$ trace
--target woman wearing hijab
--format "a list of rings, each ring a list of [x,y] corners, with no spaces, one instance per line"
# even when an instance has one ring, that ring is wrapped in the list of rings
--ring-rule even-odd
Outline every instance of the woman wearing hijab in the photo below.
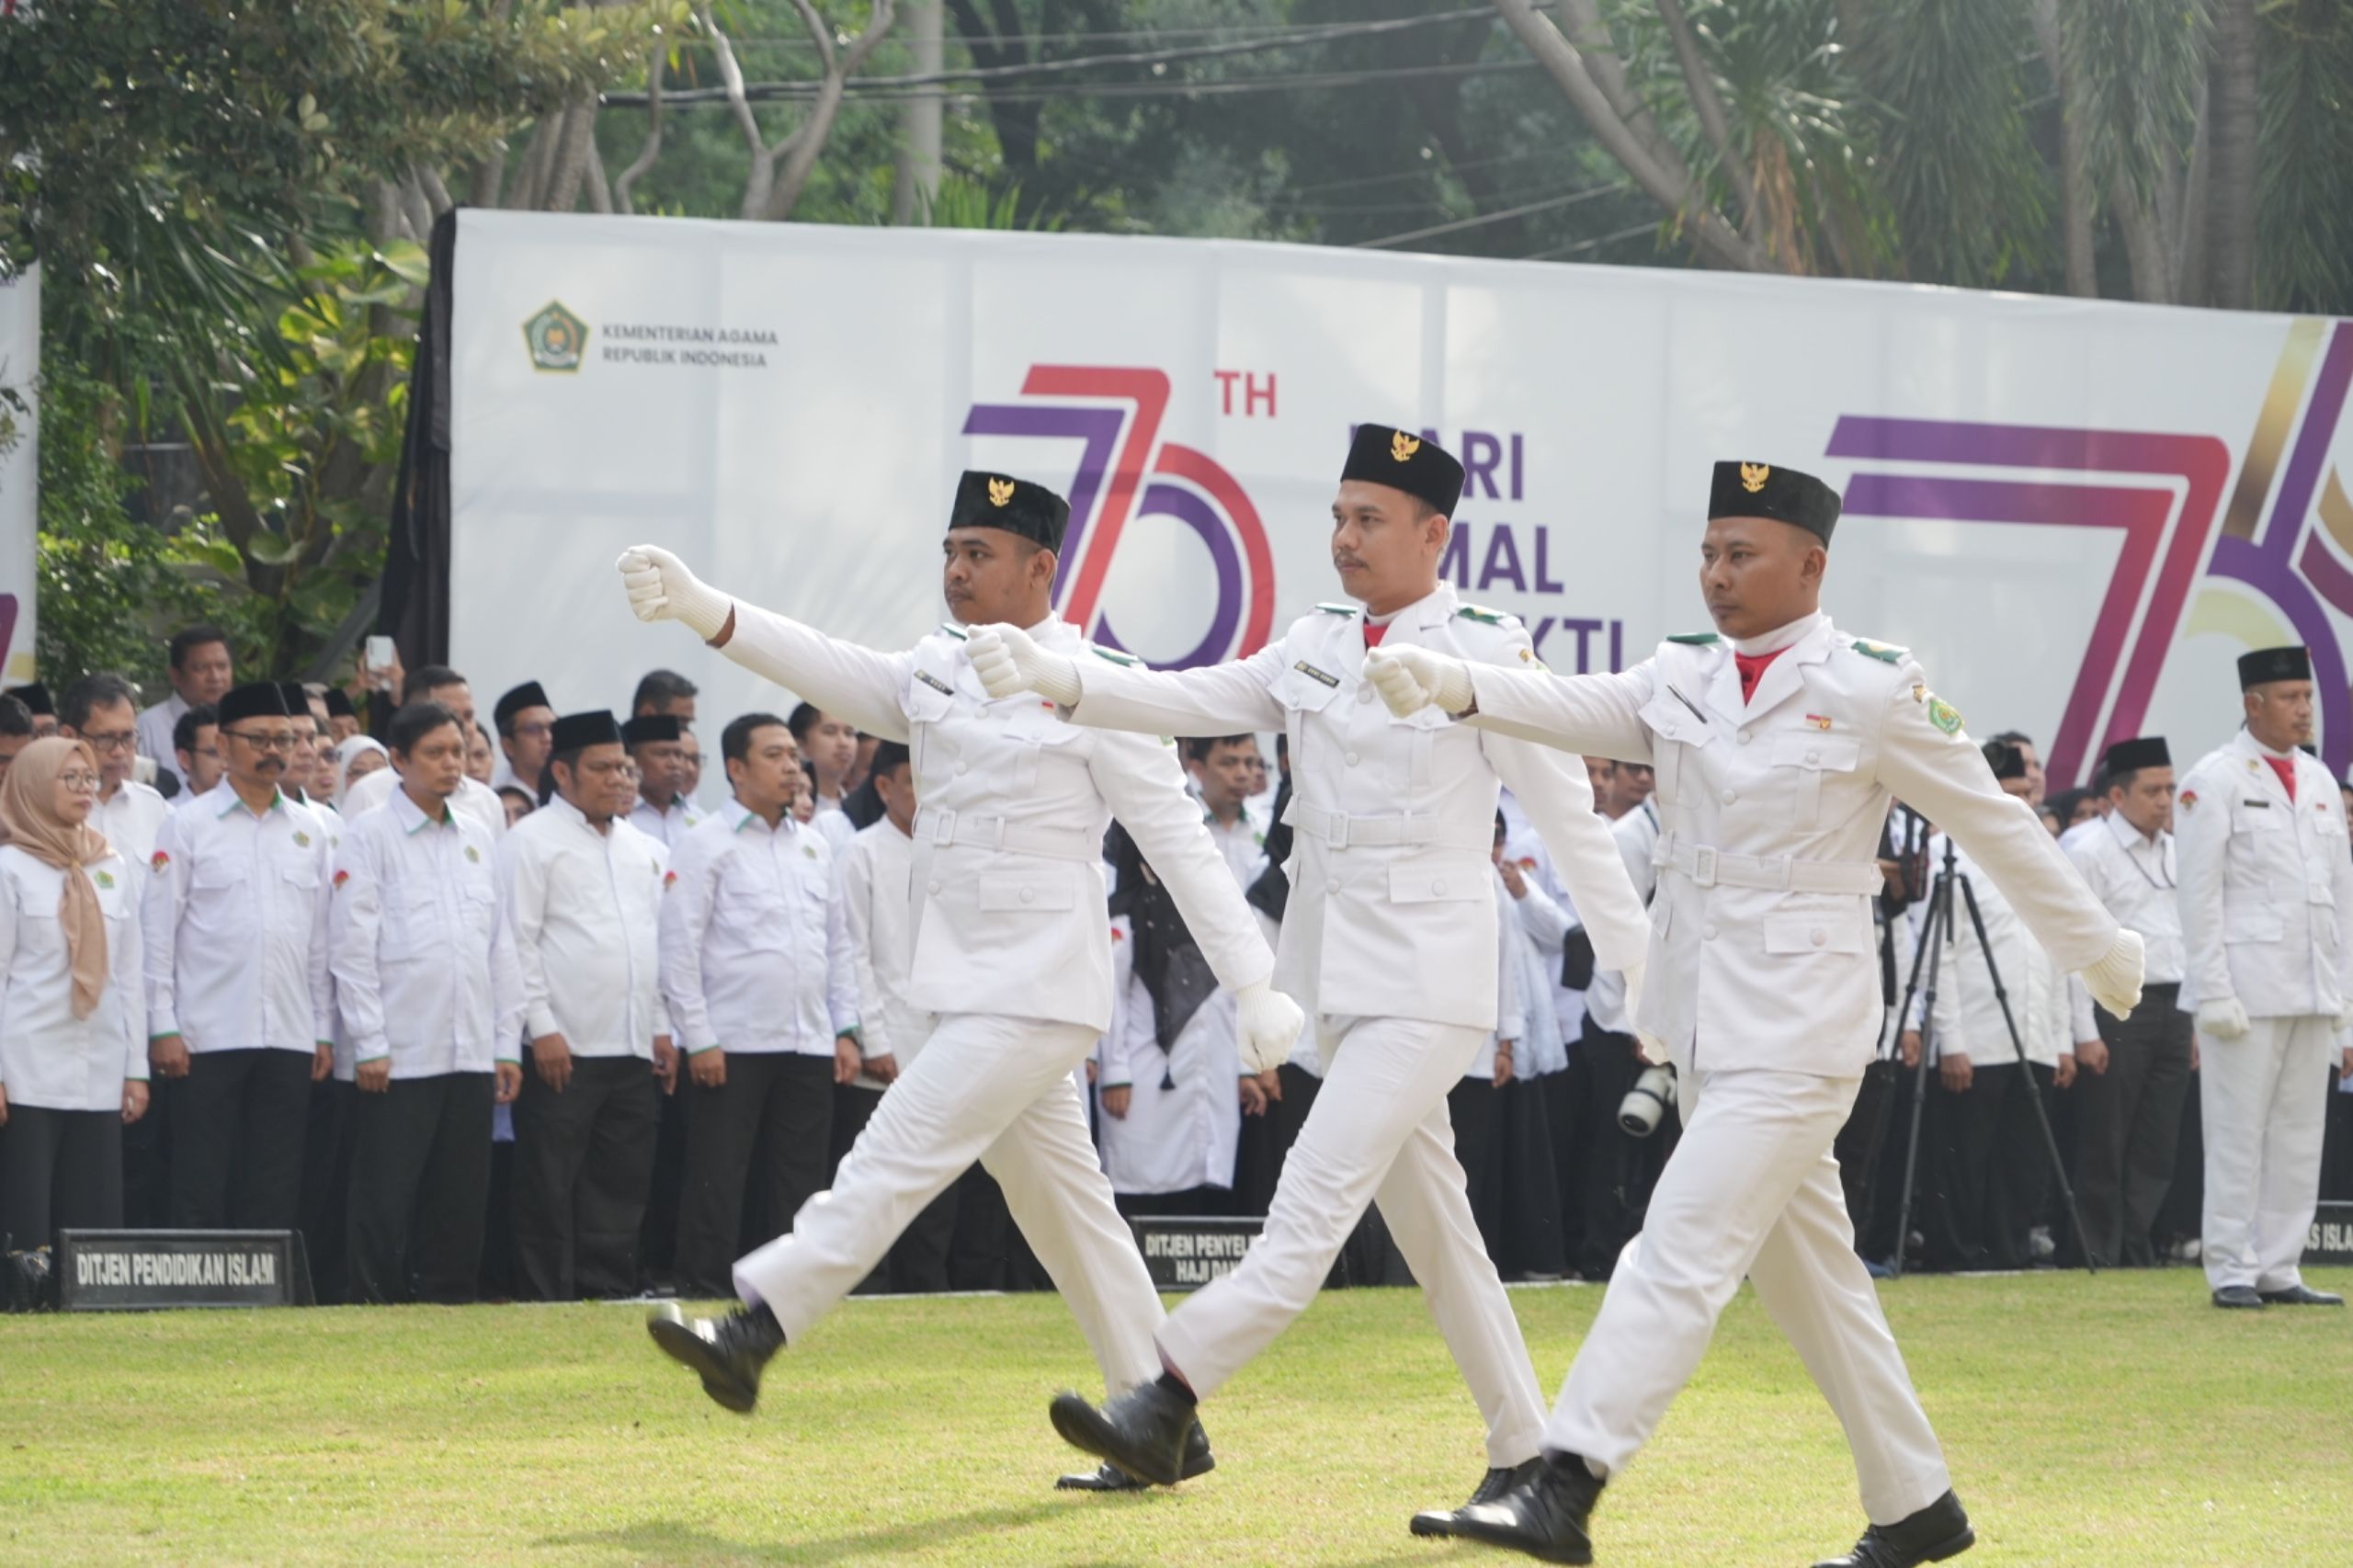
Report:
[[[390,753],[381,742],[363,734],[349,737],[335,744],[330,753],[334,765],[334,800],[339,805],[347,800],[351,784],[389,766]]]
[[[55,1227],[116,1228],[123,1222],[121,1129],[143,1115],[149,1098],[141,986],[140,869],[87,825],[101,781],[94,753],[80,740],[53,737],[34,742],[17,756],[0,784],[0,817],[9,839],[0,849],[0,1229],[17,1251],[47,1246]]]

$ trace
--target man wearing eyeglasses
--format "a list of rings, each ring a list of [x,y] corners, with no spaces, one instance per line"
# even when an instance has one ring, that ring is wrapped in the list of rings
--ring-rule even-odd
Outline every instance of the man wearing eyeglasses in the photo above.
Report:
[[[120,675],[102,673],[81,677],[67,687],[60,705],[61,733],[79,738],[90,746],[98,762],[101,779],[99,800],[88,824],[127,858],[145,861],[153,853],[160,827],[171,810],[164,795],[131,777],[136,756],[138,714],[135,688]]]
[[[501,754],[490,785],[494,791],[516,785],[535,795],[551,752],[555,711],[541,684],[536,680],[522,683],[500,696],[494,708],[494,721]]]
[[[332,1071],[332,1007],[327,962],[330,835],[321,815],[280,789],[295,754],[297,722],[275,683],[255,683],[232,689],[218,706],[219,733],[227,771],[222,784],[167,817],[154,841],[142,911],[150,1023],[150,1060],[154,1077],[177,1081],[171,1137],[172,1223],[179,1228],[291,1229],[297,1225],[311,1085]]]

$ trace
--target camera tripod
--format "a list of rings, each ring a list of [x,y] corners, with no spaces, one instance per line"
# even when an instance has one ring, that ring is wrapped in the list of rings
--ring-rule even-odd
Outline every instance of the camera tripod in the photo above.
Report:
[[[1915,994],[1923,996],[1920,1055],[1913,1072],[1909,1121],[1892,1274],[1902,1275],[1907,1248],[1927,1084],[1935,1045],[1935,1016],[1942,952],[1954,927],[1956,888],[1964,901],[2032,1108],[2087,1273],[2097,1273],[2086,1237],[2081,1213],[2052,1128],[2040,1081],[2028,1056],[1970,879],[1958,869],[1955,844],[1947,834],[1940,868],[1930,889],[1927,910],[1896,1018],[1899,1033],[1908,1020]]]

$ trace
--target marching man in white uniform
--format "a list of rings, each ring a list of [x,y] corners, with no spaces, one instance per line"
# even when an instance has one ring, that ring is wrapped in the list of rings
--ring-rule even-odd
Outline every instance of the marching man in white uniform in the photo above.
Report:
[[[1073,1311],[1114,1394],[1159,1372],[1153,1335],[1165,1312],[1097,1161],[1074,1072],[1112,1021],[1112,973],[1100,853],[1108,821],[1116,813],[1175,894],[1220,982],[1236,994],[1243,1055],[1256,1068],[1272,1067],[1290,1050],[1301,1011],[1268,984],[1274,961],[1236,885],[1208,840],[1172,747],[1153,738],[1102,735],[1067,723],[1037,697],[997,701],[984,691],[967,657],[963,626],[947,624],[906,653],[884,653],[839,641],[703,585],[669,552],[641,545],[618,563],[639,618],[677,619],[735,661],[874,735],[912,745],[916,797],[911,1003],[939,1022],[864,1128],[828,1191],[802,1207],[790,1233],[740,1260],[733,1272],[744,1306],[719,1321],[658,1316],[649,1326],[664,1350],[699,1372],[711,1398],[738,1412],[754,1406],[763,1366],[869,1274],[910,1221],[977,1159],[997,1178],[1013,1216]],[[949,610],[964,625],[1013,619],[1048,646],[1108,668],[1127,656],[1094,647],[1051,612],[1051,590],[1068,510],[1063,499],[1030,483],[971,472],[962,477],[944,542],[943,585]],[[1195,1426],[1187,1444],[1186,1475],[1211,1468],[1207,1438]]]
[[[1515,619],[1461,604],[1437,574],[1464,471],[1433,442],[1378,425],[1358,429],[1334,505],[1333,559],[1353,604],[1321,605],[1276,642],[1238,664],[1162,673],[1075,659],[1005,626],[974,636],[972,662],[993,692],[1042,692],[1082,724],[1192,736],[1285,729],[1296,793],[1285,815],[1297,835],[1278,965],[1279,983],[1318,1019],[1326,1079],[1286,1161],[1262,1235],[1235,1270],[1182,1302],[1158,1335],[1166,1375],[1096,1410],[1075,1393],[1053,1402],[1054,1423],[1066,1439],[1146,1481],[1173,1481],[1196,1401],[1217,1392],[1310,1304],[1368,1203],[1376,1201],[1487,1422],[1488,1469],[1476,1495],[1491,1495],[1536,1460],[1542,1402],[1519,1328],[1475,1226],[1446,1102],[1496,1027],[1499,949],[1491,856],[1500,783],[1507,783],[1550,846],[1605,963],[1639,971],[1648,929],[1577,759],[1455,727],[1436,712],[1392,719],[1361,675],[1369,647],[1408,645],[1513,668],[1535,668],[1531,640]],[[1449,1534],[1453,1514],[1418,1516],[1416,1533]]]
[[[2353,862],[2339,790],[2324,766],[2297,748],[2313,737],[2313,692],[2308,650],[2290,646],[2250,653],[2238,661],[2246,723],[2231,742],[2201,759],[2183,781],[2177,810],[2179,902],[2188,971],[2182,1000],[2206,1043],[2200,1072],[2206,1159],[2202,1257],[2215,1305],[2344,1305],[2341,1297],[2305,1287],[2298,1266],[2317,1202],[2330,1065],[2337,1036],[2353,1022]],[[2353,1049],[2345,1050],[2345,1068],[2353,1077]]]
[[[1643,1233],[1626,1248],[1543,1435],[1544,1465],[1495,1502],[1465,1509],[1460,1533],[1561,1562],[1590,1562],[1589,1516],[1608,1477],[1629,1465],[1691,1374],[1743,1275],[1801,1356],[1848,1432],[1870,1526],[1853,1552],[1817,1568],[1906,1568],[1965,1551],[1974,1538],[1853,1241],[1833,1149],[1884,1017],[1870,901],[1882,882],[1873,857],[1892,791],[1939,823],[1995,883],[2063,971],[2081,971],[2096,1001],[2121,1016],[2138,1000],[2142,946],[2094,901],[2026,806],[2003,795],[1953,708],[1933,695],[1904,653],[1837,632],[1818,605],[1839,497],[1818,479],[1757,463],[1716,464],[1699,582],[1719,632],[1671,639],[1631,672],[1564,677],[1466,664],[1425,648],[1383,647],[1371,677],[1394,711],[1438,711],[1576,752],[1654,764],[1661,829],[1649,983],[1635,1011],[1643,1034],[1665,1045],[1677,1068],[1685,1135],[1659,1179]]]

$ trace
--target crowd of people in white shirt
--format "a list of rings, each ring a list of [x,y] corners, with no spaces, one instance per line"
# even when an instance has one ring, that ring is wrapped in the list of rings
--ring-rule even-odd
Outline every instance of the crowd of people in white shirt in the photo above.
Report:
[[[626,709],[563,711],[537,680],[509,687],[482,720],[470,681],[448,666],[363,671],[348,687],[237,681],[227,637],[198,626],[170,643],[171,697],[142,709],[130,683],[105,673],[0,696],[0,1217],[13,1297],[32,1301],[55,1230],[128,1225],[300,1230],[318,1300],[378,1301],[729,1293],[732,1259],[788,1226],[832,1172],[931,1020],[905,999],[915,804],[906,752],[813,708],[732,717],[706,755],[695,686],[667,670],[647,675]],[[2162,1072],[2121,1128],[2079,1112],[2070,1088],[2109,1066],[2084,1004],[1982,878],[1985,946],[1962,930],[1934,1008],[1893,1017],[1941,841],[1904,836],[1901,812],[1885,846],[1888,1051],[1839,1149],[1864,1255],[1961,1269],[2062,1262],[2068,1239],[1984,953],[1987,946],[2107,1262],[2195,1256],[2196,1100]],[[1619,1106],[1644,1071],[1618,975],[1600,970],[1544,849],[1507,792],[1496,819],[1492,893],[1503,924],[1497,1028],[1449,1102],[1457,1150],[1485,1244],[1506,1278],[1606,1278],[1676,1137],[1621,1129]],[[1104,1169],[1130,1216],[1261,1215],[1322,1076],[1313,1029],[1276,1072],[1242,1072],[1233,1011],[1136,847],[1116,827],[1105,853],[1117,994],[1114,1020],[1086,1068]],[[2171,881],[2169,841],[2120,830],[2131,790],[2044,799],[2032,744],[2013,734],[1987,748],[2007,787],[2034,803],[2116,913],[2147,935],[2152,980],[2182,971],[2180,934],[2133,901]],[[1211,838],[1273,942],[1287,902],[1286,759],[1249,734],[1186,743],[1182,755]],[[976,1166],[911,1226],[867,1288],[915,1291],[1042,1284],[988,1176]],[[1658,830],[1648,767],[1587,760],[1635,889],[1647,897]],[[1904,1070],[1927,1024],[1935,1080],[1909,1235],[1893,1235]],[[1375,1210],[1344,1255],[1338,1277],[1371,1283],[1404,1278]],[[2353,1186],[2353,1127],[2333,1126],[2330,1187]]]

